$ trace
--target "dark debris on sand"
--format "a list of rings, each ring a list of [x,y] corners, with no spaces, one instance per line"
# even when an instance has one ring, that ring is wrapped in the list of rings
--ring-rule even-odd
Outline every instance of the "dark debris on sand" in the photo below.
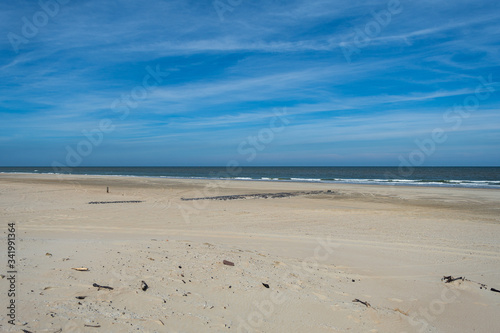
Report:
[[[207,200],[230,200],[253,199],[268,199],[283,198],[287,198],[295,196],[306,195],[329,194],[333,194],[334,192],[330,190],[326,191],[305,191],[291,192],[269,193],[239,195],[218,196],[210,197],[186,198],[180,198],[184,201]]]

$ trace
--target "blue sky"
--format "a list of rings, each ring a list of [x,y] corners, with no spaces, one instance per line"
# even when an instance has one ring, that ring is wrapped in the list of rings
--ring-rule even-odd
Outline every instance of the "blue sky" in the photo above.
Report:
[[[209,1],[29,1],[15,0],[0,3],[0,166],[49,166],[54,164],[73,166],[140,166],[225,165],[233,159],[242,165],[398,166],[405,161],[415,166],[500,165],[500,5],[498,1],[410,1],[406,0],[376,1],[263,1],[233,0]]]

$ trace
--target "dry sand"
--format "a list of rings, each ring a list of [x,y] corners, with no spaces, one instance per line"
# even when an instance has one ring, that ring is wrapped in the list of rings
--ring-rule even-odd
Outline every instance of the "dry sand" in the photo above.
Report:
[[[16,326],[8,324],[8,276],[0,280],[1,305],[0,330],[11,332],[149,332],[500,332],[500,294],[490,288],[500,289],[500,190],[477,189],[230,181],[188,180],[124,177],[1,174],[0,179],[1,247],[7,249],[7,223],[16,223]],[[225,195],[240,195],[300,191],[323,191],[315,194],[300,194],[290,197],[184,201],[180,199]],[[94,201],[142,201],[133,203],[88,204]],[[466,278],[449,283],[441,280],[444,275]],[[2,250],[0,261],[6,270],[7,251]],[[114,290],[93,288],[93,283],[109,286]],[[231,261],[235,266],[223,265],[223,260]],[[86,267],[89,271],[75,271],[76,267]],[[142,280],[150,287],[142,291]]]

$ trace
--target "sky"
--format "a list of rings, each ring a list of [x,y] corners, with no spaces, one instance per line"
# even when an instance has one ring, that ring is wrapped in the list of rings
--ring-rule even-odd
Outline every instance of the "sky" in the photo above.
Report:
[[[14,0],[0,2],[0,166],[224,166],[230,163],[255,166],[500,166],[500,5],[499,1],[425,0],[356,1],[294,0],[139,1],[49,0],[33,1]]]

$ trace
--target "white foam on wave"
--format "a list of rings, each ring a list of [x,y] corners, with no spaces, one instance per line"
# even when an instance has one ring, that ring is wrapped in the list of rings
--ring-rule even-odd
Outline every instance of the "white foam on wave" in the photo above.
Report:
[[[296,181],[309,182],[319,182],[323,181],[321,179],[309,178],[291,178],[292,181]]]

